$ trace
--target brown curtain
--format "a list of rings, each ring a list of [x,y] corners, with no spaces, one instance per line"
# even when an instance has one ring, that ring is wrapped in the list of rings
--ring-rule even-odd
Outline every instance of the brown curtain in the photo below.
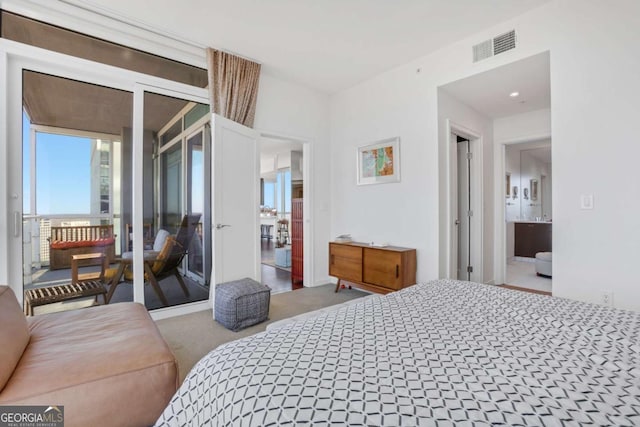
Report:
[[[215,113],[248,127],[253,127],[258,89],[261,65],[234,55],[209,48],[207,54],[210,99]]]

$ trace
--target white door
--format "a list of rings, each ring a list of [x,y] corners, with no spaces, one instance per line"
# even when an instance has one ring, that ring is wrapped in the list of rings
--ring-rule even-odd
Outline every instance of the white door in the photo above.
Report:
[[[212,177],[213,199],[213,245],[214,269],[212,283],[217,284],[248,277],[260,282],[259,207],[259,160],[258,133],[254,130],[222,117],[214,114],[212,119],[213,171]]]
[[[471,209],[470,202],[470,176],[469,141],[466,140],[457,142],[457,194],[458,206],[457,210],[458,238],[457,245],[458,251],[457,274],[457,279],[464,280],[470,280],[470,272],[467,268],[471,266],[470,252],[471,238],[471,218],[469,214]]]
[[[464,280],[479,282],[483,281],[482,254],[482,177],[481,141],[479,137],[471,138],[466,136],[462,137],[453,132],[450,134],[449,151],[449,173],[450,193],[451,235],[449,265],[449,277]]]

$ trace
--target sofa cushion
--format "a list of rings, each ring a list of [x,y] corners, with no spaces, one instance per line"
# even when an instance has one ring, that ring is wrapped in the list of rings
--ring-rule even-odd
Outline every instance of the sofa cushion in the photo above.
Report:
[[[65,426],[84,425],[152,425],[160,415],[177,388],[178,375],[176,361],[144,306],[136,303],[120,303],[31,317],[28,322],[31,333],[31,340],[13,375],[0,395],[0,404],[45,405],[56,404],[65,406]]]
[[[107,246],[111,245],[115,243],[115,238],[102,238],[100,239],[90,240],[68,241],[61,241],[57,240],[51,242],[51,249],[65,249],[85,247],[100,247]]]
[[[0,378],[0,391],[2,391],[12,375],[22,356],[25,349],[29,343],[30,335],[26,319],[14,293],[8,286],[0,286],[0,344]]]
[[[159,229],[155,238],[152,250],[159,253],[162,249],[164,246],[166,240],[170,233],[167,230],[161,229],[160,230]]]

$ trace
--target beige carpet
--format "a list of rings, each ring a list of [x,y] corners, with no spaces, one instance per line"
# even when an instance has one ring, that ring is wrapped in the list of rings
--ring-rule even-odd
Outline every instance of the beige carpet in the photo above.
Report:
[[[367,295],[367,293],[357,290],[341,290],[338,294],[334,293],[335,285],[330,284],[317,287],[308,288],[272,295],[270,309],[269,320],[236,333],[228,330],[213,320],[211,310],[196,313],[157,321],[158,327],[174,353],[178,361],[180,372],[181,383],[193,366],[205,355],[213,349],[224,343],[248,336],[265,330],[269,323],[306,312],[341,303],[349,300]]]

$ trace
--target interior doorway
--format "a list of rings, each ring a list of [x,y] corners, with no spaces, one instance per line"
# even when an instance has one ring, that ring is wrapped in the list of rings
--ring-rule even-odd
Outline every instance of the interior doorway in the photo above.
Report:
[[[457,258],[456,269],[457,273],[456,278],[462,280],[470,280],[472,270],[471,259],[471,207],[470,203],[471,195],[471,186],[470,167],[471,158],[470,143],[468,139],[453,134],[456,140],[457,150],[457,170],[456,179],[457,201],[456,218],[453,224],[456,226]]]
[[[552,290],[552,171],[551,138],[545,138],[540,140],[514,143],[506,143],[502,146],[504,155],[504,176],[509,182],[502,187],[506,190],[504,196],[505,204],[504,214],[505,220],[505,284],[534,291],[551,294]]]
[[[449,140],[450,192],[450,211],[451,215],[450,224],[451,229],[449,277],[461,280],[482,281],[482,206],[481,139],[478,134],[461,126],[450,124]]]
[[[285,292],[303,287],[304,279],[304,208],[307,186],[305,181],[304,170],[305,159],[303,142],[289,138],[270,136],[263,136],[260,141],[260,226],[262,283],[270,287],[273,293]]]
[[[484,153],[484,159],[478,163],[486,172],[480,175],[486,190],[486,204],[482,205],[483,220],[481,234],[485,243],[481,250],[484,257],[484,275],[476,281],[499,285],[504,284],[506,278],[505,183],[508,179],[505,172],[503,154],[504,144],[551,137],[550,84],[550,59],[547,51],[487,70],[446,84],[438,88],[440,180],[439,191],[442,208],[439,215],[440,233],[440,277],[453,277],[457,266],[453,263],[454,255],[452,251],[454,211],[451,206],[452,190],[450,133],[455,126],[453,122],[476,129],[484,138],[483,150],[478,151],[479,156]],[[545,178],[539,177],[538,190],[550,187],[549,174]]]

